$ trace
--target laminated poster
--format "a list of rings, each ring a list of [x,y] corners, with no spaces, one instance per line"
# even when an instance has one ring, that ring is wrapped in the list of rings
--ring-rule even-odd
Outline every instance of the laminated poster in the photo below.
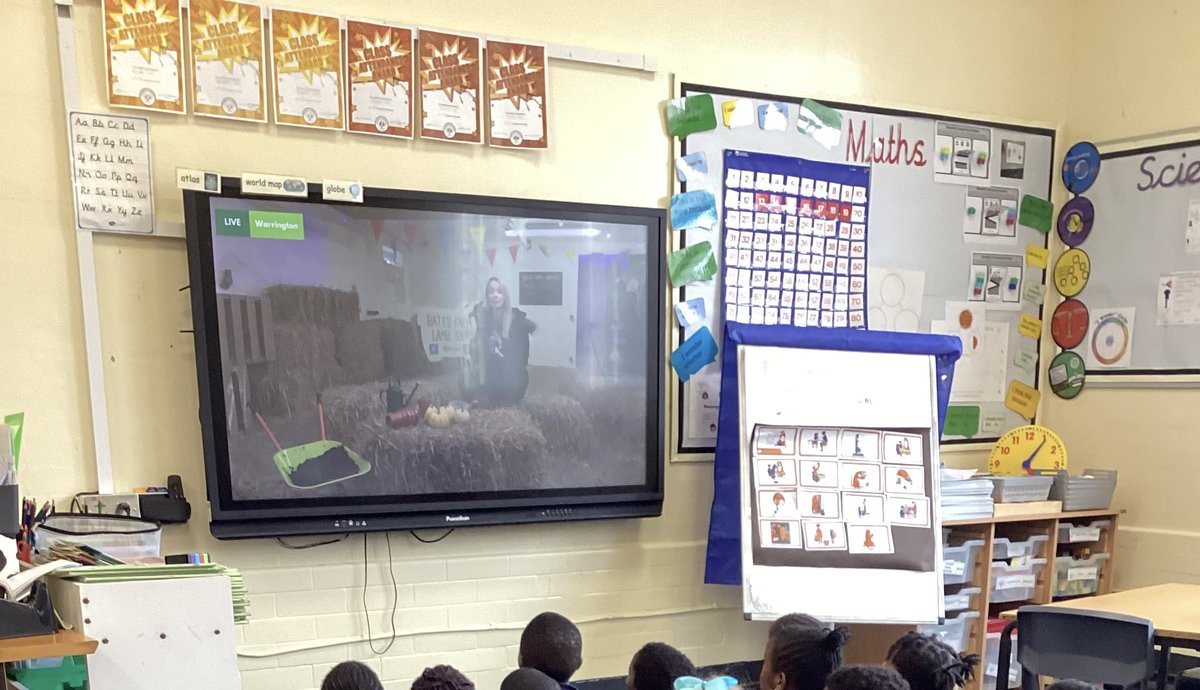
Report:
[[[544,46],[519,43],[488,41],[487,46],[487,82],[489,106],[489,121],[488,142],[490,146],[506,148],[548,149],[547,116],[548,101],[546,59]]]
[[[139,108],[184,114],[185,110],[182,58],[183,31],[179,0],[103,0],[102,10],[106,55],[107,97],[110,106]]]
[[[481,143],[481,117],[478,100],[482,80],[480,38],[422,30],[419,35],[418,48],[421,91],[421,136],[425,138],[470,143]]]
[[[189,7],[189,40],[191,47],[191,76],[193,109],[196,114],[215,117],[263,122],[267,119],[265,100],[263,14],[259,5],[228,0],[191,0]]]
[[[346,20],[347,58],[346,78],[348,98],[348,131],[407,138],[412,138],[413,29],[357,20]]]
[[[334,129],[343,129],[342,92],[342,58],[340,24],[338,17],[312,14],[271,8],[272,54],[274,66],[275,90],[274,114],[278,124]]]

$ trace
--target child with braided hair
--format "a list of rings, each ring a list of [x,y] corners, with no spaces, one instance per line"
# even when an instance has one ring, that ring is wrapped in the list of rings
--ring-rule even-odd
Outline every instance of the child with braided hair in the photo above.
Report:
[[[963,687],[975,677],[975,668],[980,662],[979,655],[961,655],[936,636],[909,632],[894,643],[889,650],[886,662],[898,671],[908,682],[912,690],[953,690]]]
[[[760,690],[824,690],[827,678],[842,665],[842,649],[850,637],[849,629],[842,627],[831,629],[813,617],[803,614],[793,613],[784,616],[775,621],[769,632],[760,679]]]

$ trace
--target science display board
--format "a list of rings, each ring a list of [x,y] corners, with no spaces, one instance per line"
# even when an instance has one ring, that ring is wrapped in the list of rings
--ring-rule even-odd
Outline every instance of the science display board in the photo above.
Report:
[[[937,432],[936,371],[933,356],[740,345],[738,349],[739,404],[741,415],[741,456],[742,576],[745,614],[753,619],[772,620],[792,610],[803,610],[826,621],[934,623],[942,613],[942,585],[936,443],[929,443]],[[822,396],[804,393],[821,389]]]
[[[1076,298],[1084,304],[1090,317],[1088,334],[1081,346],[1087,366],[1089,384],[1123,385],[1145,380],[1145,375],[1173,375],[1174,382],[1196,382],[1194,375],[1200,374],[1200,240],[1200,140],[1102,154],[1099,173],[1093,186],[1083,193],[1095,208],[1091,233],[1078,249],[1086,253],[1089,266],[1087,282]]]
[[[717,127],[683,137],[678,154],[703,163],[681,175],[680,191],[709,190],[717,202],[717,221],[711,228],[693,227],[679,231],[679,248],[710,241],[721,267],[713,281],[689,284],[674,292],[675,300],[704,299],[706,319],[678,332],[680,342],[702,326],[719,335],[725,320],[783,327],[846,327],[959,335],[964,341],[964,355],[957,365],[951,408],[943,438],[949,442],[990,441],[1028,420],[1004,404],[1015,381],[1027,392],[1036,388],[1045,277],[1043,268],[1025,263],[1030,244],[1044,254],[1048,236],[1018,222],[1025,195],[1048,199],[1055,141],[1053,130],[848,104],[824,103],[841,117],[836,139],[805,133],[810,123],[799,99],[682,83],[681,96],[712,95]],[[713,452],[719,406],[720,357],[673,390],[678,418],[673,421],[677,454]]]

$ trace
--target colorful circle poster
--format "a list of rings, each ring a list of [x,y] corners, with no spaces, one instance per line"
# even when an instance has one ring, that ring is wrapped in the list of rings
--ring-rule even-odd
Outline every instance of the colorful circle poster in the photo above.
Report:
[[[1086,368],[1083,358],[1075,352],[1065,351],[1058,354],[1051,362],[1048,373],[1052,391],[1062,399],[1074,399],[1082,390],[1085,382]]]

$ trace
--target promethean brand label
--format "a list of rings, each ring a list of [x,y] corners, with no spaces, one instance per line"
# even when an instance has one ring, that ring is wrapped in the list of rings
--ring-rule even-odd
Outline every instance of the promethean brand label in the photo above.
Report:
[[[457,515],[451,516],[447,515],[449,516],[445,516],[445,522],[466,522],[470,520],[470,517],[465,515]]]
[[[218,235],[269,239],[304,240],[304,215],[299,213],[262,211],[230,210],[217,209],[214,214],[214,225]]]

